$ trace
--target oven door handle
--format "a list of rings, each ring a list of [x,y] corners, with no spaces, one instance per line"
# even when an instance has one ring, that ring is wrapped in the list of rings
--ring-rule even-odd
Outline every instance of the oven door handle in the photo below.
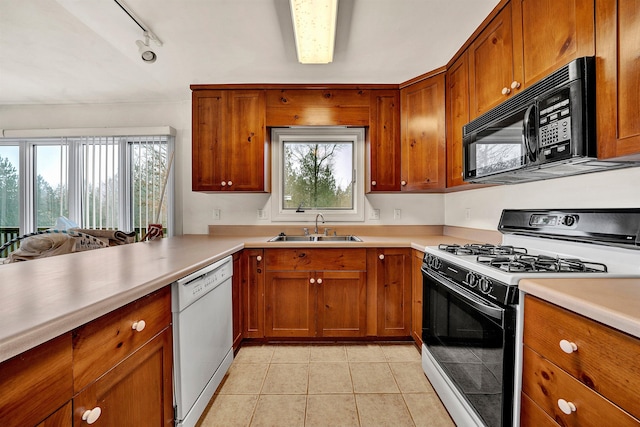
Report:
[[[451,292],[463,299],[465,303],[491,318],[501,321],[503,320],[504,309],[484,301],[474,295],[460,289],[459,289],[448,283],[448,281],[433,274],[423,268],[422,272],[430,277],[434,280],[447,288]]]

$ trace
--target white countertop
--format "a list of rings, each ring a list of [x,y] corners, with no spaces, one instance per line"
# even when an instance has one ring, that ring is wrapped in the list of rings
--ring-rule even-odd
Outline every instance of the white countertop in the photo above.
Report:
[[[2,305],[0,312],[0,361],[3,361],[150,293],[218,260],[246,248],[307,247],[321,248],[338,247],[409,247],[420,250],[441,243],[468,243],[473,241],[455,237],[438,235],[416,236],[373,236],[359,235],[364,242],[289,242],[267,243],[269,236],[231,237],[204,235],[187,235],[35,260],[19,263],[0,265],[0,298]],[[577,284],[578,280],[563,279],[546,281],[522,280],[522,285],[531,293],[634,335],[640,337],[640,316],[637,309],[640,305],[640,280],[584,280],[587,285]],[[582,299],[578,290],[586,287],[593,296],[593,301]],[[554,284],[569,282],[572,286],[558,287]],[[615,288],[623,291],[617,294],[606,290]]]

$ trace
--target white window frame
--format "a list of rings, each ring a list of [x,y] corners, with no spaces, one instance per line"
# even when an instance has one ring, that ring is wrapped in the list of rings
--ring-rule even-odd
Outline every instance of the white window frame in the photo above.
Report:
[[[272,186],[271,209],[272,213],[271,220],[275,222],[305,222],[314,221],[317,214],[322,213],[326,222],[363,222],[365,209],[364,184],[365,146],[365,128],[357,128],[318,126],[320,127],[304,126],[306,127],[273,128],[271,132],[272,158]],[[283,172],[284,162],[284,144],[288,141],[293,141],[349,142],[353,143],[354,167],[353,175],[354,179],[353,186],[353,209],[332,210],[312,209],[305,208],[304,212],[296,212],[289,209],[284,209],[282,197],[284,184],[284,176]]]

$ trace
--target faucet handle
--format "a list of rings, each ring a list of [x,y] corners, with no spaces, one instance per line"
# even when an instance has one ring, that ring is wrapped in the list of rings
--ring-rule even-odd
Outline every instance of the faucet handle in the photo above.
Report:
[[[331,228],[324,228],[324,236],[329,236],[329,230],[331,230]]]
[[[305,236],[308,236],[309,234],[309,229],[306,227],[304,227],[303,230]]]

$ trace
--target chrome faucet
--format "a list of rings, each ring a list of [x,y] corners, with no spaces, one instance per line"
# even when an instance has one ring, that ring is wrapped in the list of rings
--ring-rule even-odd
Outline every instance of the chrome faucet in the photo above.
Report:
[[[318,234],[318,218],[321,217],[322,217],[322,221],[323,225],[325,223],[325,219],[322,213],[319,213],[316,215],[315,222],[314,234]]]

